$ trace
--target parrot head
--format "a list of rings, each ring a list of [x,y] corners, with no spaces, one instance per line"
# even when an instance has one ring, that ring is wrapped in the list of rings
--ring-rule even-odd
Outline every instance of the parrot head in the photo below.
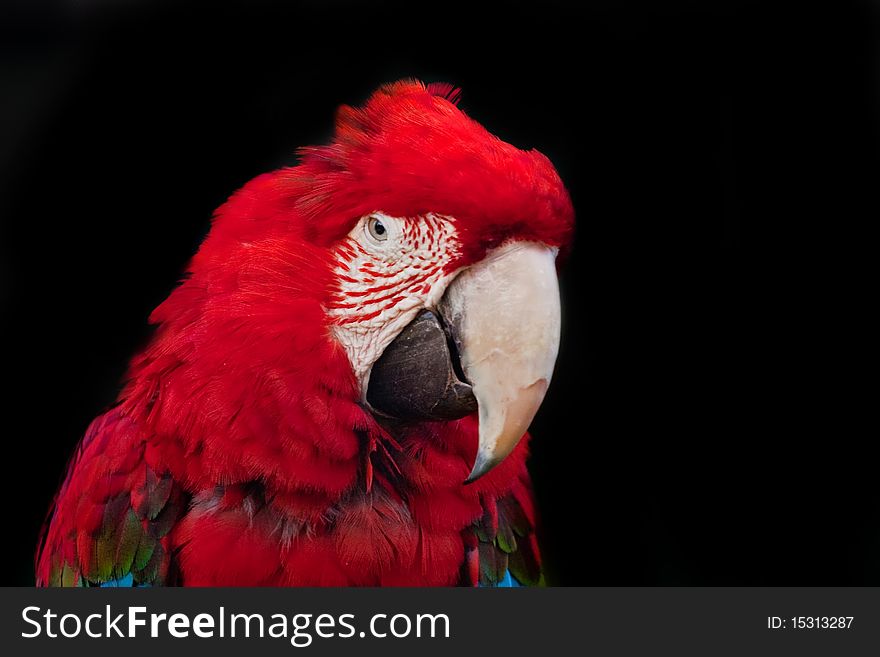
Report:
[[[263,366],[297,372],[292,355],[311,351],[332,360],[341,353],[348,366],[346,385],[317,366],[301,374],[319,378],[336,395],[347,394],[380,423],[398,424],[455,420],[476,413],[479,427],[476,457],[467,482],[482,476],[511,452],[527,430],[546,393],[554,367],[560,340],[560,306],[556,259],[569,245],[573,230],[573,210],[567,191],[550,161],[537,151],[523,151],[497,138],[457,107],[459,91],[448,85],[403,81],[382,87],[360,108],[344,106],[338,110],[334,136],[328,145],[300,149],[300,164],[256,177],[218,210],[209,236],[192,263],[187,287],[200,298],[202,316],[212,316],[230,334],[244,335],[250,326],[265,353]],[[155,311],[160,322],[181,309],[187,294],[181,291]],[[305,331],[305,325],[320,325],[320,331]]]

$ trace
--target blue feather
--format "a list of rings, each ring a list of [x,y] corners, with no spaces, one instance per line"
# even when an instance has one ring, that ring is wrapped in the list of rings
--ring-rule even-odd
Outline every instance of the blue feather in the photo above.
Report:
[[[501,588],[522,587],[523,585],[515,578],[511,574],[509,570],[505,571],[505,576],[494,585],[493,588]],[[481,584],[479,585],[482,587],[485,585]]]
[[[133,580],[133,575],[130,573],[123,577],[118,579],[108,581],[99,585],[102,588],[117,588],[115,587],[124,588],[134,587],[141,588],[148,588],[152,585],[143,583],[142,584],[134,585]]]
[[[119,587],[133,587],[133,575],[130,573],[120,579],[112,580],[99,584],[103,588],[108,587],[112,588]]]

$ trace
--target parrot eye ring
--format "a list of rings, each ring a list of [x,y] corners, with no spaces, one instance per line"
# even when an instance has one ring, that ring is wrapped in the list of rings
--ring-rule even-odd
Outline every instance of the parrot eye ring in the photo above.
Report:
[[[388,238],[388,230],[380,218],[373,216],[367,220],[367,229],[370,236],[376,241],[386,241]]]

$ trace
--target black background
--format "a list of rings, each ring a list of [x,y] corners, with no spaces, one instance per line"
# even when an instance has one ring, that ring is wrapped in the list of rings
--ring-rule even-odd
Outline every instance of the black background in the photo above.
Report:
[[[863,228],[877,222],[878,126],[878,13],[869,3],[583,2],[492,3],[186,2],[83,0],[0,4],[0,307],[2,311],[4,584],[30,584],[37,531],[70,452],[90,420],[113,401],[128,356],[149,337],[146,315],[167,295],[207,228],[211,213],[232,191],[260,172],[295,162],[294,148],[328,139],[336,105],[362,102],[378,84],[408,76],[456,83],[464,89],[462,108],[508,142],[547,153],[569,186],[578,216],[577,242],[562,281],[565,325],[556,379],[535,424],[532,467],[544,521],[544,544],[551,582],[561,584],[880,584],[880,501],[872,452],[877,426],[858,417],[876,398],[866,349],[859,345],[877,296],[858,290],[868,282]]]

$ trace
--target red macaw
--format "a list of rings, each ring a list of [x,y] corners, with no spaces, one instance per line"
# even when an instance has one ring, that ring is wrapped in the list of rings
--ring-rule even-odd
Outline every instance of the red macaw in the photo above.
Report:
[[[35,560],[39,585],[533,585],[543,580],[535,533],[535,510],[526,464],[528,427],[549,385],[559,345],[560,305],[555,259],[571,242],[574,210],[551,161],[536,151],[522,151],[495,137],[457,107],[459,91],[448,85],[404,81],[381,87],[362,108],[340,107],[331,144],[301,149],[299,165],[255,177],[221,207],[184,280],[149,317],[157,327],[148,346],[132,360],[118,403],[89,426],[53,505]]]

